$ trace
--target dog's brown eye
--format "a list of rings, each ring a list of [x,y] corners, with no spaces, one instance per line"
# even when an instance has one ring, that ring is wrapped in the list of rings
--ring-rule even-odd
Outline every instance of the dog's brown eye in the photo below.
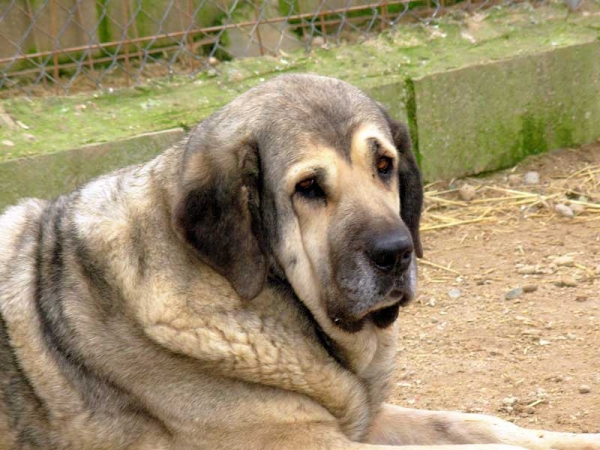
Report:
[[[315,178],[308,178],[303,180],[296,185],[296,192],[304,197],[309,198],[324,198],[325,194],[318,184]]]
[[[298,183],[298,187],[302,190],[307,190],[312,187],[315,182],[316,181],[312,178],[301,181],[302,182]]]
[[[392,162],[390,158],[386,157],[380,157],[377,161],[377,162],[376,166],[379,173],[384,174],[388,174],[390,171],[392,166]]]

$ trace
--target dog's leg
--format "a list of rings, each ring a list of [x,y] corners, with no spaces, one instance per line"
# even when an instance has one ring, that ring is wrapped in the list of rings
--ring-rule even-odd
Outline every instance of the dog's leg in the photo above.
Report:
[[[372,443],[364,443],[351,441],[340,431],[334,422],[308,422],[310,423],[276,424],[265,425],[251,430],[245,429],[237,433],[228,433],[227,442],[223,441],[221,446],[212,446],[210,450],[332,450],[530,450],[525,448],[516,446],[497,444],[447,445],[379,445]]]
[[[378,444],[407,445],[470,444],[505,444],[523,447],[533,450],[600,450],[600,434],[575,434],[524,429],[495,417],[483,415],[444,411],[431,411],[407,409],[388,404],[385,404],[377,418],[369,436],[369,442]]]

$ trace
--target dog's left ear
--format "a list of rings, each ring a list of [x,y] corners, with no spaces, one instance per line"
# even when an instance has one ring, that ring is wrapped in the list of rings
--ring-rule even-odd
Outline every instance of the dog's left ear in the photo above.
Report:
[[[390,118],[389,114],[384,109],[383,111],[389,125],[393,140],[400,156],[399,165],[399,182],[401,209],[401,215],[402,219],[409,229],[412,237],[415,253],[418,257],[422,257],[423,253],[419,230],[421,213],[423,204],[423,188],[421,174],[415,157],[412,151],[412,145],[408,129],[405,124],[396,121]]]
[[[257,146],[250,142],[220,142],[204,136],[192,135],[188,142],[181,170],[179,190],[173,213],[174,226],[181,238],[194,249],[201,260],[227,279],[240,297],[247,300],[256,297],[262,289],[266,279],[267,267],[260,209],[260,158]]]

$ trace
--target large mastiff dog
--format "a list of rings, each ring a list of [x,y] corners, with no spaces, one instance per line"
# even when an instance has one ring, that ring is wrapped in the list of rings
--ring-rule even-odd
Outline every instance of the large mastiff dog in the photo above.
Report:
[[[405,126],[390,119],[384,110],[357,89],[335,79],[305,75],[279,77],[247,92],[197,126],[183,141],[149,163],[113,172],[53,201],[27,200],[7,210],[0,220],[0,449],[64,450],[114,449],[384,449],[383,445],[448,449],[453,444],[472,444],[464,449],[505,449],[511,444],[534,450],[600,450],[600,435],[580,435],[526,430],[489,416],[410,410],[385,403],[393,375],[399,310],[415,293],[416,257],[422,253],[418,232],[423,190]]]

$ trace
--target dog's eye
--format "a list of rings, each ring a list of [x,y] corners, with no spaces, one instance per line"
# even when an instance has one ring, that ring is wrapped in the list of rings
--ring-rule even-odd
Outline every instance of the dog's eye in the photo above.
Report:
[[[325,195],[323,191],[318,184],[315,178],[308,178],[303,180],[296,185],[296,192],[303,196],[307,198],[323,198]]]
[[[391,159],[387,157],[381,157],[377,159],[376,165],[377,169],[380,174],[387,175],[391,170],[393,165]]]

